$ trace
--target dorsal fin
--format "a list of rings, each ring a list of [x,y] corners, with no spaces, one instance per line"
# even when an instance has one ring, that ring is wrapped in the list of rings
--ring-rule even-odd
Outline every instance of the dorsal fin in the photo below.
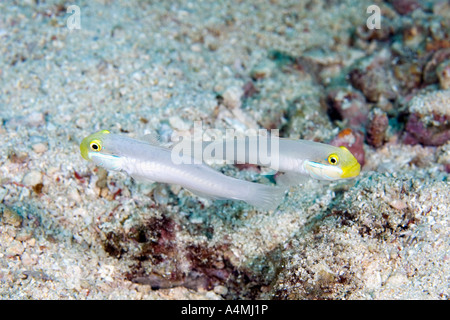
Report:
[[[156,146],[160,146],[163,144],[160,135],[155,132],[151,132],[151,133],[146,134],[142,137],[142,141],[143,140],[151,144]]]

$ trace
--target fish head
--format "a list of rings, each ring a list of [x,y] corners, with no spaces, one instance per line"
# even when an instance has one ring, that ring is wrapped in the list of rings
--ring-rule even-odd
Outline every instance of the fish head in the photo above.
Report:
[[[93,154],[98,153],[103,150],[105,134],[106,135],[111,133],[107,130],[104,130],[100,131],[90,135],[82,140],[80,147],[81,156],[86,160],[92,160],[91,157]]]
[[[360,164],[350,151],[343,146],[337,147],[330,146],[329,150],[325,151],[317,160],[306,160],[303,165],[304,169],[309,173],[312,178],[323,180],[333,180],[354,178],[360,174]]]
[[[111,133],[107,130],[103,130],[90,135],[83,140],[80,145],[80,151],[83,158],[89,161],[92,161],[98,165],[110,170],[120,170],[122,163],[122,157],[116,154],[112,154],[105,145],[108,141],[107,137],[108,138]]]

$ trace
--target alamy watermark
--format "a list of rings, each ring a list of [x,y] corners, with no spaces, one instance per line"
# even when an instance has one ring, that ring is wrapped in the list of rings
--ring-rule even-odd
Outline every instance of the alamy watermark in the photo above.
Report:
[[[367,14],[371,14],[366,21],[366,25],[369,30],[377,29],[381,29],[381,9],[376,5],[371,5],[367,8],[366,12]]]
[[[68,5],[66,12],[71,14],[67,19],[66,25],[69,30],[80,29],[81,29],[81,11],[79,6],[75,5],[70,5],[69,7]]]
[[[79,6],[75,5],[71,5],[67,7],[66,13],[72,14],[67,18],[66,26],[70,30],[81,29],[81,10]],[[366,13],[371,14],[366,21],[366,25],[369,30],[377,29],[381,29],[381,10],[379,6],[375,5],[371,5],[367,7]]]
[[[174,164],[200,164],[205,161],[214,163],[241,164],[254,164],[267,166],[276,170],[279,166],[279,129],[268,130],[264,129],[249,129],[245,131],[239,131],[232,129],[226,129],[225,133],[218,129],[203,129],[202,121],[195,121],[193,133],[183,133],[175,132],[172,136],[173,145],[171,155],[171,159]]]

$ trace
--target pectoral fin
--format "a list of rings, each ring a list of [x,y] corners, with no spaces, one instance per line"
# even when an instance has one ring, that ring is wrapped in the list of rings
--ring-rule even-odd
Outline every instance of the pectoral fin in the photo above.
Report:
[[[129,175],[137,182],[151,184],[151,183],[155,183],[156,181],[151,180],[143,176],[138,175],[134,174],[133,175]]]
[[[286,186],[293,186],[303,184],[309,179],[305,176],[299,173],[293,172],[285,172],[283,173],[279,173],[276,177],[275,179],[277,183],[277,185]]]

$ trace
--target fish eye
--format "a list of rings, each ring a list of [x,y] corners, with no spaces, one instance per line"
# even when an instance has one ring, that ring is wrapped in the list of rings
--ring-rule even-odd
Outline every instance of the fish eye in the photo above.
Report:
[[[91,150],[96,151],[100,151],[102,149],[101,142],[98,140],[93,140],[90,144],[90,146]]]
[[[337,165],[339,162],[339,157],[335,154],[331,154],[328,158],[328,160],[329,164],[333,165]]]

